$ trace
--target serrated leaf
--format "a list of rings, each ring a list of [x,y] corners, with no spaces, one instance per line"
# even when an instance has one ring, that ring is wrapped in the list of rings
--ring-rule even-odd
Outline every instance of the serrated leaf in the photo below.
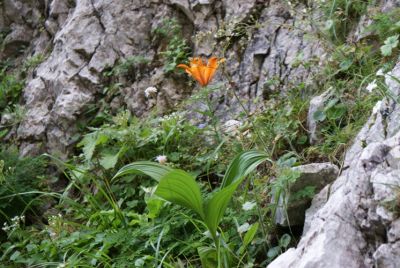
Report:
[[[154,194],[172,203],[180,205],[193,210],[204,220],[203,201],[199,187],[198,185],[193,177],[185,171],[176,169],[169,172],[163,177],[161,178],[156,190]]]
[[[120,153],[114,154],[106,153],[105,155],[104,153],[99,162],[102,167],[107,170],[108,169],[114,168],[118,160],[119,154]]]
[[[84,146],[82,150],[86,161],[90,161],[92,159],[96,146],[107,142],[109,138],[105,135],[97,132],[93,132],[84,136],[84,138],[78,143],[78,147]]]
[[[391,45],[384,45],[380,47],[381,53],[384,56],[390,56],[392,53],[392,49]]]

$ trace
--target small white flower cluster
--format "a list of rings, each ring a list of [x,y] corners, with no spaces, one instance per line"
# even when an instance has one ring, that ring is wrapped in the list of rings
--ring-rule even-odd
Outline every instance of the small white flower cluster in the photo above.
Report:
[[[161,164],[165,164],[167,161],[167,156],[163,155],[160,155],[156,157],[156,161],[160,163]]]
[[[144,92],[146,97],[148,98],[153,96],[156,95],[156,94],[158,91],[156,87],[150,87],[146,88]]]
[[[184,117],[185,116],[185,112],[173,112],[173,113],[165,115],[159,119],[160,122],[167,121],[173,119],[178,120]]]
[[[25,216],[21,215],[23,216],[16,216],[11,219],[11,223],[9,226],[7,222],[6,221],[3,225],[2,230],[6,232],[10,231],[14,231],[15,229],[19,228],[20,224],[25,222]]]
[[[49,216],[48,220],[49,226],[50,228],[47,230],[51,238],[53,238],[57,237],[56,229],[59,229],[59,225],[62,219],[62,215],[60,213],[57,215],[53,215]]]

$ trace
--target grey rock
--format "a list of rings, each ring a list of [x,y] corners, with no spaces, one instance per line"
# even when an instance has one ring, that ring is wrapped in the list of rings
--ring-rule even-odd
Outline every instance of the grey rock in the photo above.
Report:
[[[390,268],[397,268],[400,262],[400,242],[396,242],[398,243],[390,244],[384,244],[380,246],[379,247],[374,254],[373,257],[375,260],[375,267]]]
[[[395,102],[385,99],[377,104],[369,120],[358,135],[346,156],[341,175],[329,188],[322,191],[315,197],[313,210],[307,213],[306,227],[298,246],[281,255],[268,266],[274,268],[297,267],[295,268],[312,267],[397,267],[400,255],[398,240],[398,225],[395,213],[386,204],[396,202],[398,197],[396,191],[400,184],[400,171],[396,162],[396,152],[400,144],[400,135],[398,119],[400,112],[400,106]],[[398,63],[391,73],[396,77],[400,77],[400,63]],[[391,92],[397,92],[398,85],[389,84]],[[386,111],[383,117],[381,111]],[[389,165],[394,161],[395,165]]]
[[[284,226],[288,226],[303,225],[306,211],[310,204],[312,198],[302,198],[294,200],[293,198],[295,194],[307,187],[313,187],[317,193],[318,192],[327,185],[337,178],[339,171],[336,165],[329,163],[311,163],[313,164],[304,165],[292,168],[293,171],[300,173],[300,177],[293,183],[289,185],[289,192],[283,197],[281,194],[275,216],[275,223]]]
[[[308,113],[307,118],[307,125],[309,132],[309,139],[311,144],[315,144],[319,141],[318,134],[319,131],[318,126],[318,122],[319,121],[315,120],[314,116],[317,111],[322,111],[326,103],[332,94],[331,94],[330,90],[328,90],[318,96],[314,97],[311,99]]]

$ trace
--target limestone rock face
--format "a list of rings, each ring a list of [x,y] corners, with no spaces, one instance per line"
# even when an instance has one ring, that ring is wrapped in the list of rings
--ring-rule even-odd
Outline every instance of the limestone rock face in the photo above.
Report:
[[[355,140],[354,144],[347,153],[342,172],[337,180],[331,185],[320,192],[314,199],[312,206],[306,216],[306,221],[303,235],[297,247],[290,249],[275,260],[268,267],[275,268],[294,267],[298,268],[305,267],[309,268],[318,267],[397,267],[399,262],[399,224],[395,211],[399,200],[398,191],[400,183],[400,171],[398,162],[400,145],[400,130],[399,126],[400,104],[390,99],[385,99],[377,103],[372,115]],[[400,64],[399,62],[390,75],[386,77],[386,83],[394,96],[399,96],[400,90],[400,85],[394,81],[400,77]]]
[[[304,222],[305,212],[309,205],[311,198],[295,198],[295,195],[299,193],[299,191],[303,190],[307,187],[312,187],[314,192],[318,193],[323,188],[330,183],[334,181],[337,177],[339,170],[336,165],[329,163],[314,163],[305,165],[293,167],[292,170],[300,173],[300,174],[296,181],[289,186],[290,190],[289,194],[284,197],[284,201],[281,195],[275,215],[275,223],[284,226],[294,226],[303,225]]]
[[[5,59],[18,53],[17,44],[26,47],[25,53],[32,55],[44,54],[45,59],[28,79],[23,95],[26,117],[16,131],[22,154],[33,154],[43,152],[55,153],[61,156],[68,154],[68,150],[76,141],[77,121],[84,120],[88,108],[99,100],[105,87],[103,73],[122,61],[134,56],[144,57],[149,63],[148,67],[139,70],[140,74],[133,77],[119,90],[120,96],[111,102],[114,110],[119,105],[126,107],[136,116],[144,116],[151,109],[156,107],[159,113],[163,113],[187,97],[194,88],[183,73],[166,74],[163,70],[163,63],[159,53],[165,48],[165,44],[154,42],[154,31],[163,25],[166,18],[175,18],[182,27],[184,37],[192,47],[193,54],[207,57],[214,55],[227,57],[225,72],[232,80],[229,84],[220,71],[215,79],[233,87],[214,96],[220,105],[215,113],[232,119],[240,109],[229,90],[236,90],[251,110],[262,107],[260,99],[268,98],[268,94],[274,90],[288,88],[301,82],[309,83],[308,78],[321,61],[322,47],[316,39],[306,37],[305,33],[312,30],[304,5],[300,3],[294,7],[278,1],[247,0],[243,1],[155,0],[148,1],[126,0],[117,1],[107,0],[86,0],[80,1],[58,0],[27,1],[17,0],[4,0],[1,7],[0,24],[5,28],[10,29],[5,37],[5,46],[0,57]],[[156,96],[147,99],[143,91],[150,86],[160,89]],[[308,61],[316,64],[306,65]]]

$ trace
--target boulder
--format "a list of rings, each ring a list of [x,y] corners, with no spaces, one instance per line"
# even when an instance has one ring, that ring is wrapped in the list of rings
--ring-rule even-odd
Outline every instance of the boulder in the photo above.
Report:
[[[329,163],[313,163],[305,165],[293,167],[292,170],[300,173],[300,175],[295,182],[289,185],[290,192],[283,196],[281,195],[278,202],[278,205],[275,216],[275,223],[281,226],[299,226],[303,225],[306,211],[310,204],[312,197],[296,197],[296,194],[308,187],[312,187],[313,191],[318,192],[327,185],[332,182],[337,178],[339,171],[338,167],[336,165]]]

